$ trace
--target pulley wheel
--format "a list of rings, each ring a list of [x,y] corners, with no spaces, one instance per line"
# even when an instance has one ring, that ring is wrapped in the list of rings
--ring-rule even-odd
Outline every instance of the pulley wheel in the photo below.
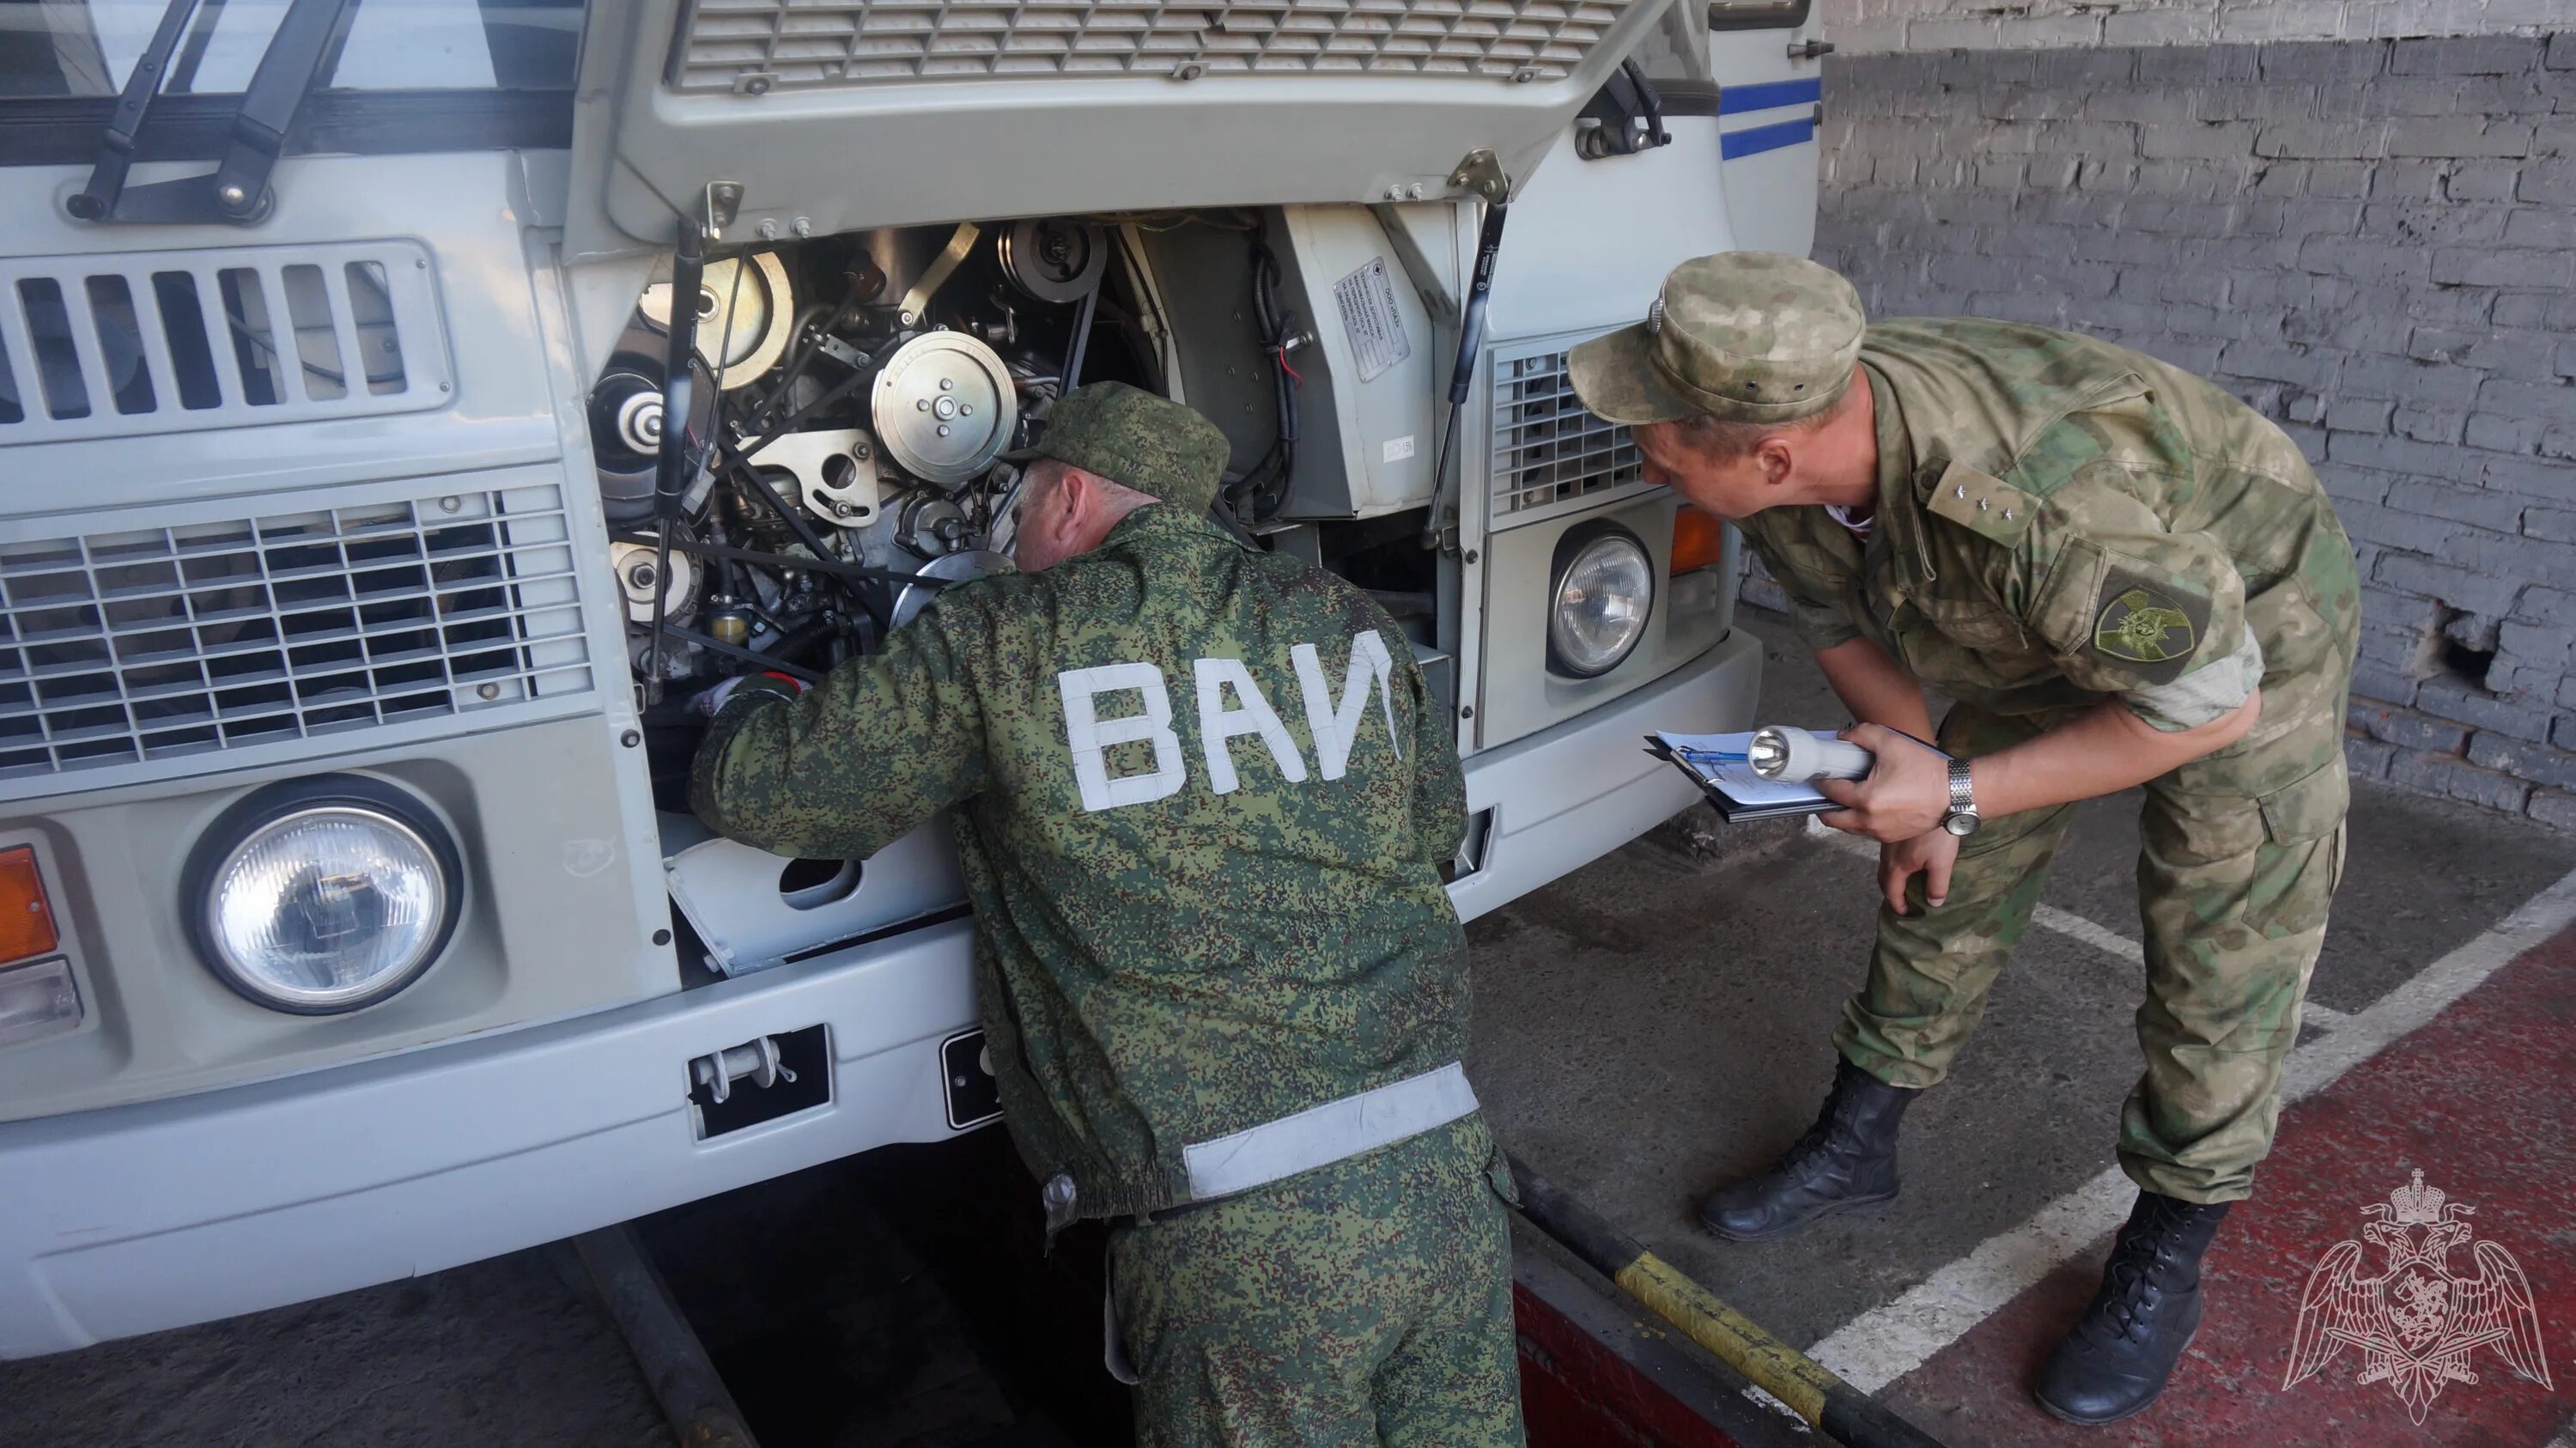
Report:
[[[712,368],[720,368],[717,386],[727,391],[753,381],[777,363],[787,348],[794,317],[793,296],[785,269],[775,252],[706,263],[696,303],[698,315],[697,349]],[[671,286],[667,279],[645,287],[638,309],[655,328],[668,330]]]
[[[598,485],[610,522],[625,524],[652,515],[660,436],[663,425],[661,363],[631,350],[618,352],[590,396],[588,413]],[[693,435],[702,438],[710,434],[716,411],[716,396],[707,367],[696,364],[692,391]],[[630,331],[627,341],[647,335]]]
[[[1015,286],[1039,302],[1073,303],[1096,288],[1105,272],[1109,249],[1108,233],[1098,226],[1061,219],[1029,219],[1013,224],[997,241],[997,254],[1005,276]]]
[[[871,398],[874,429],[883,453],[906,473],[937,486],[954,486],[982,474],[1006,448],[1017,418],[1016,392],[1004,362],[990,346],[963,333],[937,332],[918,336],[897,348],[877,377]]]

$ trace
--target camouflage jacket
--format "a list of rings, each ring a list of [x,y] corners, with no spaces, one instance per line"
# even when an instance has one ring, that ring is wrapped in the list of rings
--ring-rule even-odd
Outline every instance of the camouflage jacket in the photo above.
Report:
[[[2339,725],[2359,602],[2350,544],[2305,460],[2282,430],[2213,385],[2132,350],[2072,334],[1999,321],[1902,319],[1869,327],[1860,358],[1876,406],[1879,499],[1865,543],[1820,507],[1775,507],[1745,521],[1744,532],[1788,597],[1803,639],[1817,649],[1868,636],[1929,687],[2004,715],[2057,717],[2114,696],[2154,726],[2173,731],[2212,721],[2263,689],[2265,735],[2321,712]]]
[[[785,855],[862,859],[951,806],[975,917],[980,1000],[1010,1131],[1041,1182],[1068,1175],[1078,1196],[1066,1216],[1125,1216],[1188,1198],[1182,1148],[1457,1061],[1467,1041],[1464,935],[1438,875],[1465,832],[1464,788],[1450,723],[1430,699],[1405,637],[1365,594],[1307,564],[1250,549],[1168,504],[1129,514],[1096,550],[1041,573],[990,578],[951,589],[872,657],[847,662],[800,700],[763,687],[727,703],[701,747],[692,782],[692,807],[723,834]]]

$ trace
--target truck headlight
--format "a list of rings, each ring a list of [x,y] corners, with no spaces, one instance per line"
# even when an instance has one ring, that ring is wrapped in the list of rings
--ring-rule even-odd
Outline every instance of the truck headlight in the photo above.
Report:
[[[331,776],[289,782],[256,792],[226,813],[192,853],[185,889],[193,933],[207,963],[230,987],[261,1006],[292,1013],[325,1014],[356,1010],[383,1001],[415,981],[437,957],[455,927],[461,876],[456,848],[442,824],[416,799],[376,780]]]
[[[1559,544],[1548,632],[1548,658],[1551,671],[1578,678],[1592,678],[1607,672],[1626,658],[1642,638],[1654,599],[1655,569],[1647,549],[1633,534],[1612,524],[1598,523],[1571,530]]]

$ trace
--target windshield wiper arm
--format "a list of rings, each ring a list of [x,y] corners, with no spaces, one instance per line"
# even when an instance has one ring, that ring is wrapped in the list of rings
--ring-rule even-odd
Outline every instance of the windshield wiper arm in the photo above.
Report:
[[[73,217],[100,223],[182,224],[218,221],[247,226],[265,219],[275,203],[269,179],[284,151],[289,131],[328,55],[353,0],[292,0],[261,58],[231,122],[228,144],[214,172],[128,188],[124,184],[140,124],[198,0],[172,0],[148,52],[139,60],[111,118],[89,186],[66,204]]]
[[[115,212],[131,165],[137,136],[159,89],[167,64],[184,36],[201,0],[169,0],[148,47],[138,58],[120,94],[101,139],[99,155],[85,189],[68,199],[66,209],[73,218],[89,221],[105,220]]]

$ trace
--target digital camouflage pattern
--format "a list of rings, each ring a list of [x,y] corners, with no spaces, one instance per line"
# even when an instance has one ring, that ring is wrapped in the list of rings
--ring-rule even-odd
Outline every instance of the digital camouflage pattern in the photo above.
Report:
[[[2140,876],[2149,997],[2138,1024],[2148,1068],[2124,1115],[2121,1161],[2142,1187],[2195,1202],[2241,1198],[2271,1140],[2279,1078],[2340,866],[2348,790],[2341,739],[2360,610],[2351,546],[2305,460],[2280,429],[2213,385],[2131,350],[2057,331],[1987,320],[1901,320],[1872,325],[1860,358],[1876,407],[1880,502],[1865,544],[1818,507],[1769,509],[1743,528],[1790,600],[1802,637],[1819,649],[1866,636],[1926,685],[1960,702],[1943,731],[1968,755],[2008,746],[2111,698],[2168,731],[2209,722],[2261,689],[2261,718],[2246,738],[2147,785]],[[2066,818],[2062,808],[1991,820],[1963,846],[1946,906],[1906,917],[1883,910],[1870,975],[1836,1038],[1847,1058],[1897,1086],[1940,1080],[2037,898]]]
[[[1119,1217],[1188,1199],[1182,1148],[1455,1062],[1464,1054],[1468,1005],[1464,936],[1438,874],[1465,831],[1464,787],[1448,718],[1431,700],[1401,632],[1365,594],[1303,562],[1250,549],[1173,505],[1148,505],[1120,520],[1098,549],[1040,573],[1000,575],[951,588],[873,656],[847,662],[800,699],[750,685],[716,717],[696,762],[691,802],[711,828],[782,855],[861,859],[954,805],[961,862],[976,915],[980,999],[1010,1132],[1040,1182],[1069,1179],[1062,1216]],[[1295,749],[1299,781],[1257,733],[1204,739],[1192,673],[1197,660],[1242,660]],[[1066,675],[1125,664],[1160,672],[1169,739],[1151,739],[1145,690],[1106,688],[1096,694],[1099,778],[1080,779],[1069,741]],[[1327,778],[1293,650],[1310,645],[1348,724],[1341,774]],[[1392,657],[1387,687],[1349,669],[1357,637],[1373,632]],[[1212,757],[1228,759],[1236,789],[1214,788]],[[1248,704],[1236,689],[1219,689],[1221,707]]]
[[[1083,386],[1056,402],[1038,443],[1009,455],[1016,460],[1048,456],[1173,504],[1192,517],[1208,511],[1229,459],[1230,445],[1222,431],[1195,410],[1124,383],[1104,382]]]
[[[1864,334],[1864,316],[1857,293],[1839,274],[1804,258],[1762,252],[1732,252],[1687,260],[1668,274],[1644,322],[1577,345],[1568,356],[1569,379],[1586,408],[1607,420],[1628,424],[1675,421],[1703,414],[1747,422],[1784,422],[1821,412],[1847,389]]]
[[[1360,1157],[1233,1198],[1113,1229],[1112,1292],[1128,1356],[1139,1371],[1140,1442],[1155,1448],[1332,1448],[1381,1443],[1399,1448],[1503,1448],[1521,1443],[1503,1170],[1482,1119],[1473,1116]]]

